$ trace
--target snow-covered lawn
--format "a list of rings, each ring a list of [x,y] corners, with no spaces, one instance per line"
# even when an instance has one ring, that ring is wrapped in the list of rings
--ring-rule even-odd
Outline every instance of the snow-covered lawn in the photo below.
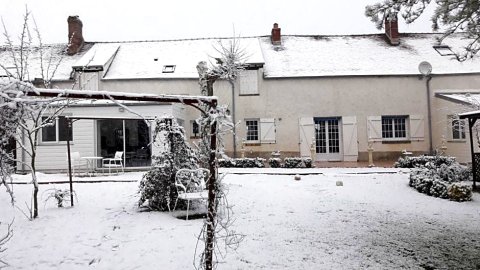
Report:
[[[391,173],[392,169],[372,174],[370,169],[313,169],[299,181],[294,181],[292,175],[258,174],[261,170],[244,169],[226,176],[225,182],[229,188],[228,198],[234,209],[236,231],[246,235],[238,250],[230,252],[220,263],[219,269],[395,269],[399,268],[414,269],[474,269],[480,267],[480,195],[475,193],[472,202],[459,203],[425,196],[408,187],[408,173]],[[78,204],[73,208],[57,208],[53,199],[40,208],[40,218],[31,223],[16,209],[9,206],[6,192],[0,190],[0,221],[7,222],[15,215],[14,234],[1,258],[10,263],[13,269],[191,269],[197,236],[202,225],[202,220],[179,220],[169,213],[139,212],[136,206],[138,182],[108,182],[104,183],[75,183],[74,188],[78,196]],[[14,185],[18,208],[24,207],[24,202],[30,199],[31,185]],[[140,180],[142,173],[127,173],[119,176],[86,178],[81,180]],[[54,181],[67,180],[65,175],[41,175],[41,181]],[[41,185],[40,194],[54,185]],[[55,184],[56,188],[67,188],[68,184]],[[335,186],[338,180],[343,181],[344,186]],[[24,181],[22,176],[18,176],[16,181]],[[289,174],[297,171],[280,170]]]

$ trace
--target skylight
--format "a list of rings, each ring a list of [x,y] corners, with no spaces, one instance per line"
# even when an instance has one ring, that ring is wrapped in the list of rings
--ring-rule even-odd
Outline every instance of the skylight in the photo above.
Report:
[[[450,46],[446,45],[434,45],[433,48],[442,56],[457,55],[451,50]]]
[[[163,71],[161,72],[166,73],[173,73],[175,71],[175,67],[177,66],[173,65],[164,65],[163,67]]]

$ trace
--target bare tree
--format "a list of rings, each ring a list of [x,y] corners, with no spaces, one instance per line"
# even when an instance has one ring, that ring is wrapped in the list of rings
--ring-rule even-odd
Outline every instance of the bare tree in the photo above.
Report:
[[[226,107],[217,106],[213,111],[209,108],[205,108],[208,113],[202,116],[200,125],[202,136],[202,141],[200,145],[200,160],[203,161],[203,166],[208,166],[211,171],[215,171],[215,175],[211,175],[207,184],[209,191],[207,210],[207,218],[201,231],[199,238],[205,244],[203,252],[200,252],[200,267],[209,270],[214,269],[215,263],[214,258],[220,250],[218,246],[218,240],[222,239],[225,240],[226,246],[232,247],[237,245],[243,237],[229,230],[233,220],[229,214],[231,213],[231,208],[226,208],[228,213],[227,218],[218,215],[218,207],[221,201],[226,202],[226,197],[224,193],[217,170],[218,166],[216,159],[211,159],[212,155],[217,156],[224,154],[223,140],[221,134],[233,129],[233,124],[230,118],[226,114]],[[240,47],[238,39],[234,38],[228,42],[228,46],[220,42],[220,48],[216,49],[220,56],[219,58],[215,58],[217,64],[210,64],[210,68],[206,62],[200,62],[197,66],[201,91],[202,95],[213,96],[213,84],[219,79],[224,79],[230,82],[234,82],[244,68],[245,53]],[[212,145],[220,146],[213,149],[209,148]],[[213,160],[214,164],[207,162]]]
[[[383,27],[383,22],[388,16],[400,14],[405,19],[406,23],[411,23],[420,17],[429,5],[436,5],[434,13],[431,18],[433,30],[438,31],[444,27],[443,34],[439,39],[439,43],[451,35],[456,32],[465,32],[469,38],[469,42],[464,49],[464,52],[457,56],[458,61],[463,61],[474,56],[480,49],[480,0],[417,0],[384,0],[373,5],[368,5],[365,10],[365,15],[371,19],[376,25],[379,30]]]
[[[37,64],[41,74],[40,83],[42,88],[50,88],[52,80],[63,58],[65,51],[58,51],[59,47],[47,47],[43,45],[38,27],[34,26],[34,36],[30,26],[30,13],[27,9],[23,18],[22,31],[18,41],[20,45],[16,45],[9,35],[5,25],[3,25],[6,42],[5,48],[10,56],[9,67],[4,63],[0,63],[0,70],[7,75],[1,80],[0,105],[3,109],[0,115],[1,122],[9,124],[9,130],[4,139],[15,138],[16,146],[31,160],[21,159],[15,159],[11,153],[6,151],[5,147],[0,147],[0,159],[3,164],[12,162],[21,164],[29,168],[32,176],[33,192],[33,204],[30,209],[30,218],[38,218],[38,183],[36,173],[36,167],[37,149],[40,131],[44,128],[54,125],[58,117],[69,103],[68,99],[62,98],[50,98],[28,97],[26,93],[37,90],[32,83],[30,71],[33,65]],[[11,167],[2,168],[2,183],[5,184],[11,172]],[[37,63],[33,60],[33,56],[37,59]]]
[[[9,240],[10,240],[13,235],[13,231],[12,227],[13,221],[7,225],[7,231],[5,234],[5,235],[0,236],[0,269],[9,266],[5,261],[3,261],[1,256],[6,250],[6,248],[4,247]],[[0,223],[1,225],[1,221]]]

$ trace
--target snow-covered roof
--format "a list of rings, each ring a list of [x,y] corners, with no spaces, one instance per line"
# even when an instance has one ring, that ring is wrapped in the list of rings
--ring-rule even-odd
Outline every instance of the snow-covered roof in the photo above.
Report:
[[[80,58],[73,66],[73,68],[94,67],[102,67],[106,66],[109,61],[112,60],[119,47],[119,44],[104,44],[98,43],[100,44],[94,44],[91,49]]]
[[[389,45],[386,41],[384,35],[338,36],[282,36],[282,46],[273,46],[269,37],[259,38],[265,60],[264,72],[266,78],[293,77],[383,75],[419,75],[418,66],[421,61],[429,61],[433,68],[432,74],[451,74],[480,72],[480,57],[476,56],[473,60],[468,60],[464,62],[459,62],[451,56],[442,56],[432,47],[438,44],[437,40],[438,34],[403,34],[400,38],[400,45],[396,46]],[[465,42],[462,35],[456,34],[443,43],[451,47],[454,52],[460,51]]]
[[[264,67],[264,78],[343,76],[388,75],[419,75],[418,64],[423,61],[428,61],[433,67],[432,74],[447,74],[480,73],[480,55],[460,63],[452,56],[443,56],[432,47],[438,44],[437,39],[440,34],[401,34],[399,46],[389,45],[383,34],[371,34],[373,35],[311,36],[282,36],[282,45],[272,45],[269,36],[259,37],[237,38],[237,42],[246,55],[245,63]],[[215,62],[214,58],[219,57],[220,42],[226,47],[233,39],[210,39],[128,42],[107,42],[87,43],[79,54],[69,56],[64,53],[65,45],[48,45],[44,53],[44,60],[52,56],[52,65],[62,59],[54,77],[55,81],[69,79],[73,68],[85,67],[104,71],[103,79],[109,80],[113,79],[198,78],[196,67],[199,61]],[[30,79],[41,78],[39,50],[32,50],[29,63]],[[462,47],[467,43],[463,34],[455,34],[444,41],[444,45],[449,45],[453,52],[462,51]],[[11,54],[0,46],[0,62],[8,67],[13,67]],[[4,71],[0,69],[0,76],[5,75]]]
[[[204,61],[211,62],[213,58],[221,56],[217,50],[221,48],[221,44],[228,47],[231,39],[198,39],[194,40],[159,41],[143,42],[133,42],[115,43],[120,46],[112,63],[103,79],[126,79],[161,78],[198,78],[198,73],[196,67],[199,62]],[[239,48],[246,52],[246,56],[244,60],[247,64],[263,64],[264,62],[258,39],[256,38],[240,38],[237,40]],[[174,66],[174,72],[164,72],[165,66]],[[96,48],[113,45],[107,43],[103,44],[96,43]]]
[[[28,56],[27,65],[28,63],[28,73],[25,78],[32,81],[36,78],[45,79],[52,78],[53,73],[53,80],[69,80],[72,72],[72,67],[90,48],[93,44],[86,43],[80,52],[71,56],[66,54],[65,50],[66,48],[66,44],[58,44],[44,45],[42,52],[36,47],[32,47]],[[4,47],[0,46],[0,63],[7,68],[10,73],[16,75],[15,63],[12,56],[12,53]],[[4,76],[7,75],[6,71],[0,68],[0,76]],[[15,58],[19,60],[19,50],[17,47],[15,52]],[[43,66],[43,73],[42,70],[42,64]]]
[[[463,90],[462,92],[454,93],[456,92],[451,93],[445,92],[439,92],[435,94],[438,97],[451,101],[468,105],[479,106],[480,106],[480,90],[475,90],[471,89],[473,90]]]

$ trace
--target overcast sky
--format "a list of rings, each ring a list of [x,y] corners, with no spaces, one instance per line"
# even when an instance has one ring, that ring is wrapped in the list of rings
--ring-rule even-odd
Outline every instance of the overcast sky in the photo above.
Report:
[[[86,41],[109,41],[154,40],[211,37],[232,37],[235,29],[235,36],[269,35],[273,24],[277,21],[282,29],[282,34],[310,34],[314,35],[335,34],[363,34],[380,32],[364,15],[364,6],[381,0],[298,0],[294,1],[280,0],[243,0],[239,1],[219,0],[176,0],[170,1],[148,0],[125,1],[119,0],[83,0],[79,1],[55,0],[0,0],[1,4],[0,14],[11,36],[17,37],[21,27],[26,4],[37,22],[44,43],[67,43],[67,16],[72,15],[79,15],[84,24],[83,33]],[[431,32],[430,11],[418,21],[408,27],[401,20],[399,26],[401,32]],[[5,38],[1,36],[0,43],[4,44]]]

